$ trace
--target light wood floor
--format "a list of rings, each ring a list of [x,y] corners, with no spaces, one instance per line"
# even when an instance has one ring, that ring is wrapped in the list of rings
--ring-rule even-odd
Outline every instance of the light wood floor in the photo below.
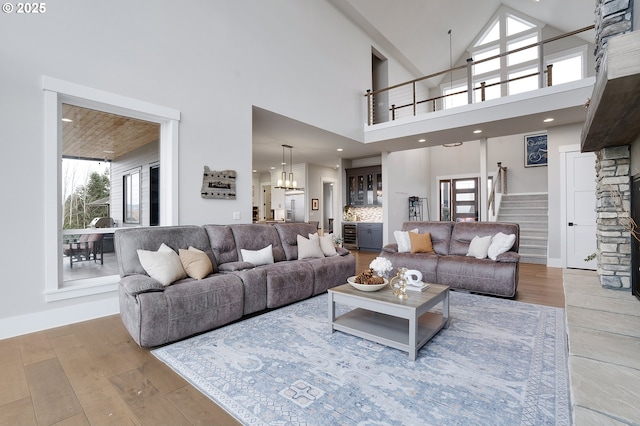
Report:
[[[146,349],[139,348],[128,334],[119,317],[115,315],[0,341],[0,425],[50,425],[54,424],[75,425],[97,424],[132,425],[140,424],[155,425],[178,425],[187,424],[226,425],[238,423],[224,411],[158,360]],[[564,298],[561,269],[529,264],[521,264],[517,301],[560,307],[564,307]],[[357,252],[357,272],[366,268],[377,252]]]

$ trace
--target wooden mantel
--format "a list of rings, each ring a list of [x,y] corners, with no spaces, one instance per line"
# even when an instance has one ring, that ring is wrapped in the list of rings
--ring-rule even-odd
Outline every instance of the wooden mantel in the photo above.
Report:
[[[581,145],[581,152],[590,152],[597,151],[603,148],[631,144],[640,136],[640,30],[610,38],[599,70],[588,110],[587,117],[582,130]]]

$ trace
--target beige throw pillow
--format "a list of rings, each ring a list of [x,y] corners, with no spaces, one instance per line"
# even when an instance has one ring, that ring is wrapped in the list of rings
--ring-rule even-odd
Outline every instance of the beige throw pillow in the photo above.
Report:
[[[138,249],[137,253],[141,264],[149,276],[158,281],[164,286],[167,286],[178,280],[185,278],[187,276],[177,253],[172,249],[163,243],[157,251],[151,251]]]
[[[213,266],[210,259],[205,252],[190,246],[187,250],[183,249],[179,249],[179,257],[183,267],[188,276],[195,279],[200,280],[213,272]]]

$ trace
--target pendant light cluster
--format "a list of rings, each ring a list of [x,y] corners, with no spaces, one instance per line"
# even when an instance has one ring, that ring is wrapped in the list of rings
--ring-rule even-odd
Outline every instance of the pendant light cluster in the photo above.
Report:
[[[298,189],[297,181],[295,180],[294,175],[292,169],[292,146],[283,144],[282,146],[283,152],[282,166],[282,170],[281,177],[277,180],[277,184],[275,188],[283,189],[287,190]],[[290,170],[288,176],[285,169],[286,162],[285,161],[285,148],[289,148],[290,160],[289,164],[290,166]]]

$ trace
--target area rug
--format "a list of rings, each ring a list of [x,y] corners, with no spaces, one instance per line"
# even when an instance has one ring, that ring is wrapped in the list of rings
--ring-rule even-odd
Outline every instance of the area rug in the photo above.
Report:
[[[383,346],[340,332],[331,333],[328,323],[328,299],[326,294],[232,324],[216,330],[154,350],[153,354],[244,424],[295,425],[569,425],[571,420],[567,365],[567,349],[563,309],[457,292],[452,292],[450,300],[450,327],[442,330],[419,351],[417,361],[410,361],[405,352]],[[351,309],[338,305],[339,314]]]

